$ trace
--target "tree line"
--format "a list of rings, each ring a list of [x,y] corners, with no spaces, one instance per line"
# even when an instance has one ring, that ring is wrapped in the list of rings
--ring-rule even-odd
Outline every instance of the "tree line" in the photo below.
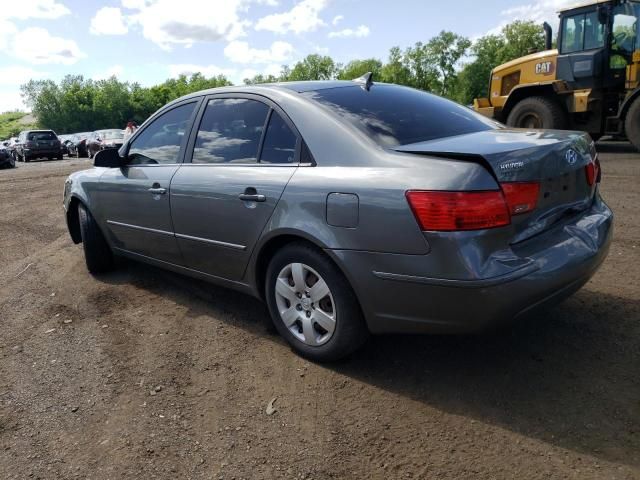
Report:
[[[507,61],[544,48],[544,33],[542,27],[532,22],[517,21],[506,26],[497,34],[486,35],[474,41],[450,31],[443,31],[425,43],[419,42],[403,50],[399,47],[391,48],[386,62],[376,58],[356,59],[344,64],[337,63],[328,55],[312,54],[292,66],[283,66],[280,75],[258,75],[244,80],[245,84],[286,81],[344,79],[353,79],[372,71],[375,81],[400,84],[435,93],[467,105],[475,98],[488,95],[489,76],[492,68]],[[51,80],[32,80],[21,86],[22,97],[37,118],[40,126],[53,129],[59,134],[124,126],[129,119],[141,123],[150,115],[169,101],[192,92],[232,84],[224,75],[208,78],[199,73],[187,77],[183,75],[151,87],[143,87],[137,83],[123,82],[114,77],[104,80],[92,80],[79,75],[69,75],[58,83]]]

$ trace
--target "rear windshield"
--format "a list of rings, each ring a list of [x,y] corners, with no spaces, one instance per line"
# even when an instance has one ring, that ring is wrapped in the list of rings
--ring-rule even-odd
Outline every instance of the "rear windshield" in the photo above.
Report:
[[[379,84],[372,86],[369,92],[360,86],[332,88],[307,92],[306,95],[326,106],[368,135],[380,145],[384,147],[391,147],[499,128],[498,124],[476,113],[470,109],[443,98],[410,88]]]
[[[32,132],[28,133],[28,137],[27,139],[32,141],[45,140],[53,140],[57,139],[56,134],[51,131],[47,131],[49,132]]]

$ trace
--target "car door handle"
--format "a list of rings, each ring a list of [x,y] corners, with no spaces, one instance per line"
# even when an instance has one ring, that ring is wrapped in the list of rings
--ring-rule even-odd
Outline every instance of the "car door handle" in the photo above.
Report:
[[[260,202],[265,202],[266,200],[266,196],[261,194],[248,194],[244,193],[246,194],[240,194],[238,198],[243,201]]]
[[[162,195],[166,194],[167,191],[166,188],[163,188],[158,185],[158,186],[155,185],[148,189],[148,191],[154,195]]]

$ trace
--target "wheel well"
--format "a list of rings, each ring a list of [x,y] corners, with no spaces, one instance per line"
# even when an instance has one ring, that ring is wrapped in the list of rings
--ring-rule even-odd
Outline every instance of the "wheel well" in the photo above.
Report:
[[[75,244],[78,244],[82,242],[82,238],[80,230],[80,225],[79,221],[78,208],[81,202],[75,196],[71,200],[68,208],[66,214],[67,225],[72,239]]]
[[[540,85],[538,86],[532,86],[524,88],[517,88],[512,91],[508,98],[502,111],[502,116],[501,121],[505,122],[515,105],[525,98],[537,96],[546,97],[562,106],[564,108],[563,102],[559,102],[552,85]]]
[[[283,234],[270,239],[263,245],[258,254],[255,266],[255,277],[256,287],[260,296],[264,301],[264,293],[266,277],[266,273],[270,260],[274,257],[275,253],[289,244],[296,243],[304,243],[320,250],[322,249],[316,244],[309,240],[299,236],[290,234]]]

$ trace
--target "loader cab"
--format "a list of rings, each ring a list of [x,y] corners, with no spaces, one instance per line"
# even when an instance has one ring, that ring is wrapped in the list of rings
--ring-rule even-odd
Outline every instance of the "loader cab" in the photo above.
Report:
[[[608,2],[600,2],[587,6],[561,12],[558,42],[557,78],[565,80],[572,89],[625,89],[626,67],[632,63],[632,57],[637,45],[637,20],[640,13],[640,2],[627,0]]]

